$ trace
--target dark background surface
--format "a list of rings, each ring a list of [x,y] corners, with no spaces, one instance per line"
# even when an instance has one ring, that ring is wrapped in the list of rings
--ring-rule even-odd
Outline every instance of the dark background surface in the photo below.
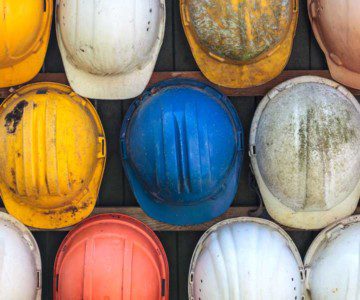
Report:
[[[123,117],[132,100],[120,101],[110,101],[92,100],[100,116],[105,130],[107,142],[107,163],[98,201],[96,206],[138,206],[123,172],[119,149],[119,133]],[[198,68],[193,58],[183,31],[180,18],[179,0],[166,0],[166,10],[167,14],[165,38],[157,63],[155,71],[197,71]],[[182,300],[187,299],[187,281],[188,269],[192,253],[202,232],[156,232],[163,244],[168,258],[170,269],[170,300]],[[327,69],[325,58],[318,46],[312,32],[308,18],[305,0],[300,0],[300,11],[298,25],[291,57],[286,69],[291,70],[310,70]],[[39,245],[42,259],[43,281],[43,299],[52,299],[52,274],[54,259],[58,248],[67,232],[61,232],[49,231],[47,232],[35,232],[34,235]],[[256,97],[233,97],[231,99],[237,110],[244,127],[246,144],[248,139],[250,124],[257,105],[262,98]],[[249,169],[249,160],[246,154],[238,192],[233,204],[235,206],[254,206],[259,204],[255,194],[249,187],[248,183]],[[64,72],[61,57],[58,49],[53,21],[50,43],[42,72]],[[303,256],[317,232],[291,231],[291,235]]]

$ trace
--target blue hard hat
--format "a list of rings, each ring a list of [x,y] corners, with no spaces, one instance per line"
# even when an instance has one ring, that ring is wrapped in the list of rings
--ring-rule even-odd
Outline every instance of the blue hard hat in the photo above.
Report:
[[[235,109],[226,96],[215,89],[203,83],[188,79],[173,79],[159,83],[145,91],[138,99],[134,101],[128,110],[122,125],[120,141],[124,168],[133,191],[142,209],[150,216],[160,221],[177,225],[187,225],[196,224],[208,221],[222,214],[229,208],[236,194],[243,157],[243,129]]]

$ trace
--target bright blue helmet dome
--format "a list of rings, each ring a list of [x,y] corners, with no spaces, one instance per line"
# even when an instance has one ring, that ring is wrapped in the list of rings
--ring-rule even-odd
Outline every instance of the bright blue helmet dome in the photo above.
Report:
[[[208,221],[224,213],[231,204],[236,193],[243,156],[243,130],[238,115],[227,97],[208,85],[190,79],[174,79],[159,83],[145,91],[141,97],[133,102],[126,115],[121,129],[121,145],[124,168],[134,193],[140,205],[147,214],[157,220],[177,225],[185,225],[196,224]]]

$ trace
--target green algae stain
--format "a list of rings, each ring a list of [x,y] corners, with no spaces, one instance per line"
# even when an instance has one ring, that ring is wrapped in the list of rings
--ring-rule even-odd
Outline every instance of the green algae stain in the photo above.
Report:
[[[349,143],[357,139],[357,137],[355,129],[349,126],[349,112],[345,110],[337,112],[336,114],[321,114],[316,112],[315,108],[312,107],[306,110],[306,114],[302,116],[297,134],[300,142],[299,151],[300,168],[304,168],[308,162],[309,150],[318,152],[319,153],[323,153],[327,156],[334,154],[339,154],[342,150],[345,144]]]
[[[292,1],[288,0],[268,0],[266,5],[262,5],[260,0],[251,1],[239,1],[235,10],[232,1],[228,0],[223,1],[217,0],[191,0],[189,3],[189,9],[192,26],[201,45],[209,51],[221,57],[232,60],[242,62],[253,59],[267,52],[280,43],[287,33],[291,21],[292,5]]]

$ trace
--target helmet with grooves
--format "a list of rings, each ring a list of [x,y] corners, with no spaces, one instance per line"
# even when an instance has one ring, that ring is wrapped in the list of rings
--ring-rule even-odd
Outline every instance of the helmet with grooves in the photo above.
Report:
[[[0,299],[29,300],[41,300],[41,258],[37,243],[30,231],[20,222],[8,214],[0,212]]]
[[[193,254],[190,266],[188,291],[190,300],[204,299],[209,300],[230,300],[245,299],[249,300],[266,299],[288,300],[293,299],[301,300],[303,293],[303,267],[300,255],[295,245],[289,236],[277,225],[267,220],[252,218],[237,218],[223,221],[214,225],[200,239]]]
[[[241,88],[260,85],[276,77],[284,68],[290,55],[298,17],[298,0],[257,0],[253,1],[225,0],[180,0],[183,26],[193,54],[200,69],[209,80],[217,84],[234,88]]]
[[[105,147],[104,134],[100,120],[95,110],[89,101],[76,95],[70,88],[59,84],[47,83],[38,83],[21,88],[4,101],[0,108],[0,145],[3,150],[0,154],[0,188],[4,203],[8,211],[27,225],[42,228],[53,228],[69,226],[79,221],[91,212],[95,204],[105,162]]]
[[[360,107],[356,99],[346,90],[334,82],[321,78],[307,76],[288,81],[280,85],[270,92],[261,102],[256,112],[252,125],[250,139],[250,150],[252,163],[262,196],[266,206],[273,218],[285,225],[297,228],[310,229],[322,228],[336,220],[351,214],[356,208],[360,194],[360,154],[358,150],[360,146]]]
[[[62,243],[57,254],[54,267],[54,283],[53,292],[55,300],[108,299],[165,300],[169,299],[169,272],[166,254],[160,241],[152,230],[139,221],[125,215],[115,214],[107,214],[93,217],[86,220],[68,234]]]
[[[98,1],[70,0],[57,0],[56,28],[58,41],[68,79],[71,86],[80,96],[99,99],[126,99],[138,96],[145,88],[152,74],[163,39],[165,23],[165,0],[130,0],[114,1],[110,0]]]
[[[240,121],[234,108],[225,96],[209,86],[192,80],[169,80],[161,83],[147,90],[140,99],[136,100],[129,109],[124,121],[121,133],[121,145],[124,167],[133,190],[138,201],[144,210],[151,216],[162,221],[177,224],[191,224],[200,223],[213,218],[223,213],[230,205],[236,193],[238,180],[243,154],[243,132]]]
[[[0,0],[0,87],[8,87],[24,83],[30,80],[39,72],[44,60],[49,40],[53,9],[53,0]]]
[[[360,33],[359,29],[360,23],[360,13],[358,0],[345,0],[341,1],[333,0],[308,0],[308,10],[310,19],[314,34],[321,48],[325,54],[328,66],[332,77],[337,81],[348,86],[359,89],[360,87],[360,56],[359,52],[360,42]]]
[[[327,299],[358,299],[360,294],[360,283],[359,279],[360,269],[360,255],[359,251],[360,239],[360,216],[356,215],[340,221],[323,230],[313,242],[308,251],[305,258],[306,280],[306,287],[309,298],[314,300]],[[340,277],[339,274],[345,274]]]

